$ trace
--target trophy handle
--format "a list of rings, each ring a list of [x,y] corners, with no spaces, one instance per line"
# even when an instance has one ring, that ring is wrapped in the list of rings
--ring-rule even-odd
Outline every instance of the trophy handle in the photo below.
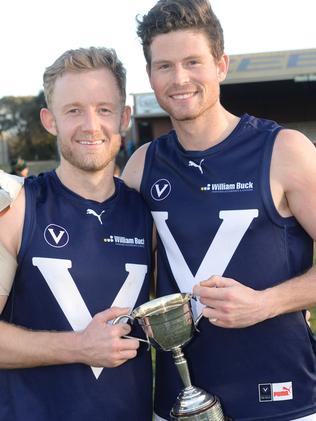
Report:
[[[199,333],[200,333],[200,330],[198,328],[198,324],[203,316],[202,311],[197,317],[196,319],[193,319],[194,326],[196,331]],[[190,293],[191,299],[196,300],[194,301],[198,301],[198,297]]]
[[[197,332],[200,333],[200,330],[198,328],[198,324],[203,316],[203,315],[201,312],[196,319],[194,321],[194,325]]]
[[[147,333],[145,333],[146,335],[146,340],[143,339],[138,337],[135,337],[127,335],[123,335],[122,338],[131,339],[136,339],[147,344],[147,352],[150,348],[151,344],[148,337]],[[126,318],[130,320],[132,324],[135,320],[135,318],[130,315],[121,315],[113,320],[112,323],[113,325],[117,324],[121,322],[121,320],[126,319]]]

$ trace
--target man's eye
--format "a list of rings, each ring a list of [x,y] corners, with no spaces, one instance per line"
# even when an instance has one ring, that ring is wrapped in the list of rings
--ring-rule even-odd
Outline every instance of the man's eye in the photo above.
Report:
[[[68,110],[68,113],[72,114],[76,114],[80,113],[80,110],[78,108],[75,108]]]
[[[108,114],[112,112],[107,108],[100,108],[99,112],[102,114]]]
[[[161,64],[159,67],[160,70],[165,70],[170,68],[170,65],[166,63],[165,64]]]

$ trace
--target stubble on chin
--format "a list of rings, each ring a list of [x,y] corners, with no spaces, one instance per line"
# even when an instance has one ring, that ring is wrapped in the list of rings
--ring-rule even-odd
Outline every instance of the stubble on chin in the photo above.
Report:
[[[119,148],[115,154],[115,152],[107,154],[105,156],[93,154],[88,154],[88,153],[84,156],[75,154],[70,148],[61,145],[59,148],[59,152],[63,159],[76,168],[83,171],[89,172],[93,172],[100,171],[106,168],[110,163],[114,161],[115,157],[119,150]]]

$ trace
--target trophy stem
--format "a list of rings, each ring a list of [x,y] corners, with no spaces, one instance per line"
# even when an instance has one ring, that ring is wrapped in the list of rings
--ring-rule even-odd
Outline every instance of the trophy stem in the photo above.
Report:
[[[177,368],[183,383],[185,387],[189,387],[192,386],[188,367],[187,361],[182,351],[181,347],[177,347],[172,349],[173,357]]]

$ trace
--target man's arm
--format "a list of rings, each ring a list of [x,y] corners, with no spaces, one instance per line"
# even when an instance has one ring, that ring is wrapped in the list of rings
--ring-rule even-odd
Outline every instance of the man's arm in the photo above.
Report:
[[[140,187],[142,179],[143,173],[146,154],[148,148],[151,143],[146,143],[136,150],[127,163],[122,173],[121,177],[125,182],[128,186],[140,191]]]
[[[42,332],[29,330],[1,321],[0,326],[0,367],[8,369],[75,363],[81,363],[97,367],[116,367],[136,356],[139,345],[139,340],[120,338],[130,332],[130,327],[126,324],[111,325],[107,323],[120,315],[126,314],[128,309],[114,307],[97,314],[83,331],[77,332]]]
[[[95,315],[87,327],[79,332],[41,332],[28,330],[0,320],[0,368],[19,368],[49,365],[75,363],[84,363],[92,366],[115,367],[136,356],[139,343],[136,339],[122,339],[121,337],[130,332],[130,327],[126,324],[110,325],[109,321],[126,313],[128,309],[111,308]],[[10,209],[0,217],[0,241],[5,249],[4,257],[9,253],[15,261],[20,245],[24,218],[25,200],[24,190],[22,190]],[[4,286],[3,279],[0,279],[0,285],[3,285],[0,295],[0,314],[5,307],[9,293],[8,280]]]
[[[247,287],[235,280],[218,276],[214,276],[194,287],[194,292],[207,307],[203,309],[203,313],[213,324],[223,327],[246,327],[281,314],[305,309],[316,305],[316,270],[314,266],[304,274],[263,291],[257,291]],[[301,133],[291,130],[282,130],[279,134],[274,147],[270,173],[271,189],[274,202],[277,209],[282,216],[289,216],[293,215],[312,238],[316,240],[316,150],[312,143]]]

